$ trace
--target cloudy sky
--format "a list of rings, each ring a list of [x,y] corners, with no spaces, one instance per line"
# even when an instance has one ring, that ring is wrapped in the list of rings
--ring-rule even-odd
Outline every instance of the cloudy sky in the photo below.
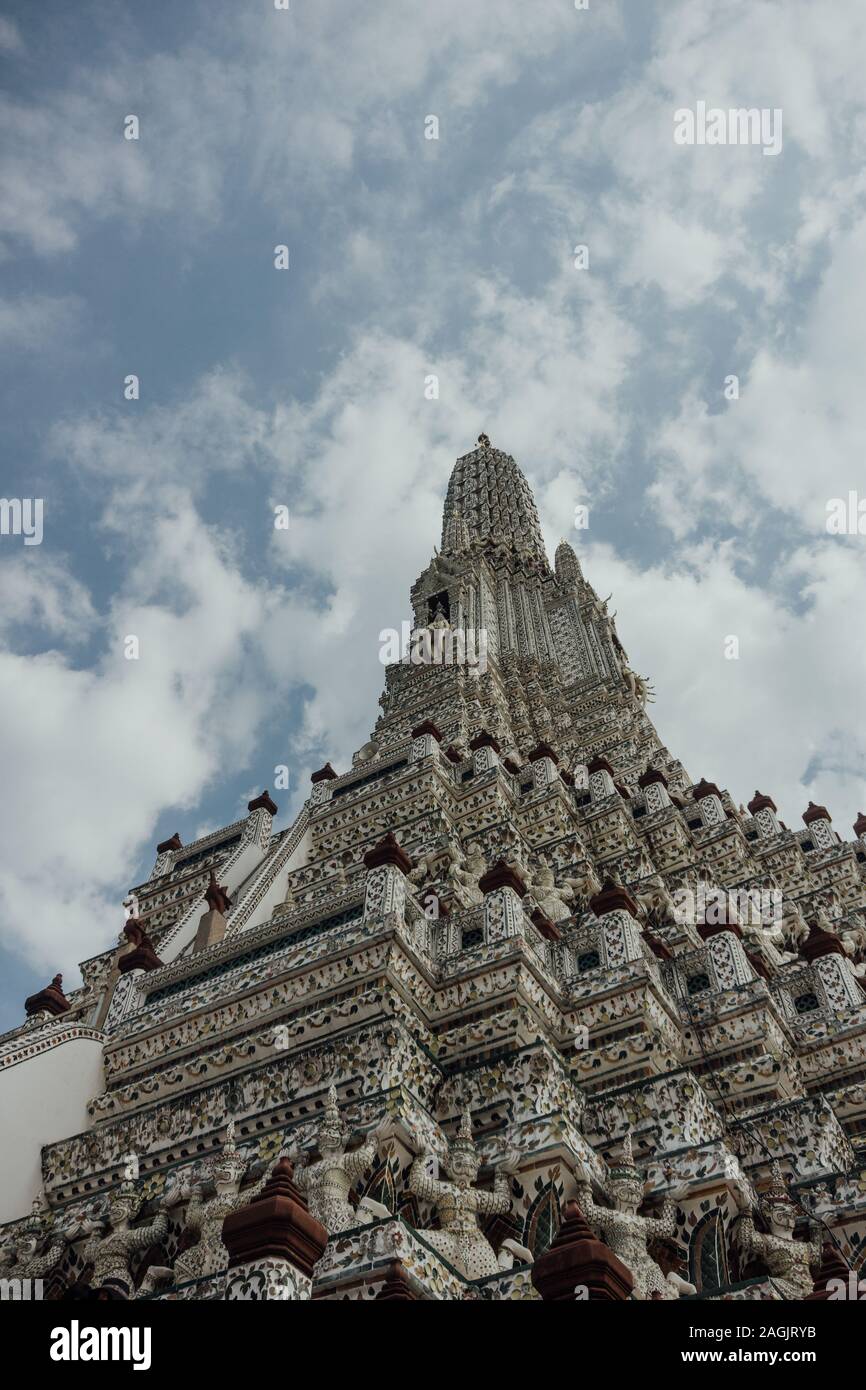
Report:
[[[727,785],[737,802],[768,790],[792,827],[810,799],[827,803],[843,835],[866,800],[865,536],[827,534],[827,501],[866,487],[863,367],[866,332],[866,9],[860,0],[592,0],[581,10],[570,0],[295,0],[278,12],[272,0],[25,1],[1,5],[0,314],[3,495],[44,499],[43,544],[0,536],[0,1026],[19,1021],[27,993],[117,938],[126,888],[151,872],[155,842],[178,830],[185,842],[232,819],[288,763],[293,788],[277,795],[286,824],[325,757],[341,769],[371,732],[383,679],[377,634],[409,616],[408,587],[432,555],[450,466],[483,429],[518,459],[533,486],[549,546],[570,535],[592,582],[612,603],[632,664],[654,680],[658,730],[692,775]],[[674,143],[674,111],[698,105],[782,110],[783,150]],[[574,531],[576,505],[589,505],[589,530]],[[127,375],[140,377],[140,399],[123,399]],[[290,507],[289,531],[273,528],[278,505]],[[126,636],[139,637],[139,660],[124,659]],[[126,116],[138,116],[139,140],[124,139]],[[274,268],[276,245],[289,247],[289,269]],[[739,660],[725,659],[727,637],[739,638]]]

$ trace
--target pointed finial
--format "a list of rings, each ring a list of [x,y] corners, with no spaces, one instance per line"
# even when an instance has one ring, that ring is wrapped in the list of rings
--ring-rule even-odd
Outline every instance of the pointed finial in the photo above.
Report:
[[[633,1149],[631,1133],[627,1132],[623,1145],[623,1162],[629,1166],[633,1166]]]
[[[472,1127],[470,1111],[467,1109],[462,1112],[461,1120],[458,1132],[458,1137],[462,1139],[472,1139]]]

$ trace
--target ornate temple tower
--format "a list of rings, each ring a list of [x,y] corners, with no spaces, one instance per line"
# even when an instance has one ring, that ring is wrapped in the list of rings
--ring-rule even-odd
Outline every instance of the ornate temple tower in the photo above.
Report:
[[[441,546],[412,589],[416,644],[388,668],[379,721],[348,769],[321,768],[293,825],[274,831],[275,802],[263,791],[242,819],[184,847],[177,834],[159,844],[151,877],[130,892],[130,915],[116,946],[82,963],[83,987],[65,995],[60,978],[27,1001],[27,1021],[0,1039],[4,1107],[22,1118],[0,1148],[6,1275],[38,1270],[52,1297],[86,1296],[109,1279],[115,1296],[184,1299],[675,1299],[787,1299],[826,1295],[828,1270],[859,1270],[865,1253],[866,817],[842,840],[826,807],[808,806],[801,830],[789,831],[766,793],[739,808],[721,783],[692,780],[663,744],[647,713],[649,685],[631,669],[611,615],[564,540],[550,569],[531,492],[515,461],[485,438],[456,463],[445,499]],[[43,1097],[38,1118],[20,1097]]]

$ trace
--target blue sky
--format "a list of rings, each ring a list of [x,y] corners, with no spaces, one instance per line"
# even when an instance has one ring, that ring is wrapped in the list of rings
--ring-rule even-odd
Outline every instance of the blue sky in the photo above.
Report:
[[[53,4],[0,7],[0,314],[3,495],[44,498],[43,544],[0,536],[0,739],[4,772],[0,877],[0,1025],[19,1020],[24,995],[116,939],[126,887],[150,873],[155,842],[178,829],[185,841],[236,816],[286,762],[293,788],[277,796],[285,822],[325,757],[341,768],[372,730],[383,680],[378,633],[408,616],[408,589],[437,544],[448,472],[482,429],[517,457],[534,487],[548,544],[570,535],[600,593],[613,591],[619,632],[635,667],[653,679],[659,731],[693,776],[718,780],[740,801],[769,790],[793,827],[809,799],[826,802],[843,834],[866,801],[863,610],[866,537],[827,535],[826,502],[865,485],[864,444],[866,13],[858,0],[665,0],[472,4],[292,0],[288,13],[263,0],[177,4]],[[774,159],[755,147],[678,147],[673,112],[697,104],[783,110],[783,151]],[[273,507],[291,507],[290,531],[274,531]],[[123,636],[140,637],[140,660],[123,660]],[[140,376],[140,400],[123,401],[126,374]],[[290,270],[274,270],[274,245],[290,246]],[[577,504],[590,505],[589,530],[572,528]],[[127,114],[139,116],[139,141],[122,138]],[[738,401],[722,394],[729,373],[740,377]],[[575,245],[589,246],[589,268],[574,267]],[[739,637],[739,660],[723,657],[728,635]],[[429,373],[439,376],[438,400],[423,395]],[[424,139],[428,115],[439,119],[439,140]]]

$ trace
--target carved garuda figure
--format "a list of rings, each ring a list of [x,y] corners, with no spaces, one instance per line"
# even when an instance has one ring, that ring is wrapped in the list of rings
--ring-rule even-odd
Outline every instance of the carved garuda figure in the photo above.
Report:
[[[185,1218],[184,1232],[198,1233],[199,1240],[176,1258],[174,1268],[174,1280],[176,1284],[217,1274],[226,1268],[228,1252],[221,1239],[223,1222],[228,1215],[246,1205],[261,1191],[267,1179],[267,1173],[255,1184],[240,1192],[240,1184],[248,1164],[235,1145],[235,1121],[228,1121],[225,1140],[219,1155],[209,1161],[206,1168],[215,1190],[213,1195],[205,1199],[202,1194],[203,1184],[195,1184]],[[182,1189],[179,1195],[186,1195]]]
[[[631,1136],[626,1135],[622,1162],[610,1168],[604,1191],[616,1203],[613,1209],[597,1205],[593,1200],[589,1181],[578,1184],[577,1201],[587,1220],[605,1240],[608,1245],[631,1272],[634,1278],[634,1297],[643,1300],[657,1295],[666,1300],[678,1298],[682,1293],[695,1293],[695,1286],[682,1279],[673,1270],[665,1276],[646,1248],[649,1239],[670,1237],[674,1233],[676,1208],[674,1200],[665,1199],[660,1217],[650,1218],[637,1215],[644,1193],[643,1179],[633,1160]]]
[[[796,1241],[792,1235],[797,1219],[797,1207],[790,1197],[779,1163],[774,1160],[771,1170],[772,1176],[770,1189],[762,1198],[761,1203],[771,1228],[771,1235],[756,1231],[751,1210],[745,1210],[737,1224],[737,1240],[744,1258],[755,1257],[764,1263],[785,1300],[804,1299],[813,1290],[813,1277],[809,1265],[820,1266],[822,1254],[822,1241]]]
[[[123,1297],[133,1297],[135,1288],[131,1267],[133,1256],[164,1237],[168,1228],[168,1217],[162,1210],[150,1224],[133,1229],[129,1224],[140,1208],[141,1200],[131,1181],[126,1181],[108,1202],[108,1233],[101,1234],[105,1222],[99,1224],[84,1246],[83,1255],[85,1261],[93,1264],[93,1288],[107,1286]],[[170,1273],[160,1267],[160,1274]]]
[[[52,1270],[64,1255],[67,1243],[65,1237],[53,1228],[50,1212],[42,1194],[33,1201],[31,1215],[17,1228],[12,1237],[11,1247],[4,1251],[3,1263],[9,1270],[7,1277],[33,1280],[42,1278]],[[41,1254],[36,1253],[50,1232],[50,1239],[47,1249]]]
[[[472,1280],[500,1272],[500,1265],[492,1247],[478,1226],[478,1215],[504,1215],[511,1211],[510,1175],[501,1168],[496,1174],[493,1192],[481,1191],[472,1186],[477,1177],[480,1161],[472,1136],[470,1113],[464,1112],[457,1137],[449,1146],[446,1168],[452,1181],[432,1179],[425,1170],[430,1155],[422,1154],[412,1163],[408,1183],[409,1189],[420,1198],[435,1204],[442,1229],[423,1231],[424,1240],[435,1248],[458,1270]]]
[[[336,1089],[333,1085],[329,1088],[323,1120],[318,1131],[317,1140],[320,1157],[316,1162],[295,1169],[294,1180],[297,1186],[307,1197],[310,1212],[331,1235],[391,1214],[385,1207],[369,1198],[363,1198],[356,1210],[348,1200],[353,1181],[361,1176],[376,1158],[378,1134],[385,1124],[378,1127],[358,1149],[346,1153],[347,1132],[340,1119]]]

